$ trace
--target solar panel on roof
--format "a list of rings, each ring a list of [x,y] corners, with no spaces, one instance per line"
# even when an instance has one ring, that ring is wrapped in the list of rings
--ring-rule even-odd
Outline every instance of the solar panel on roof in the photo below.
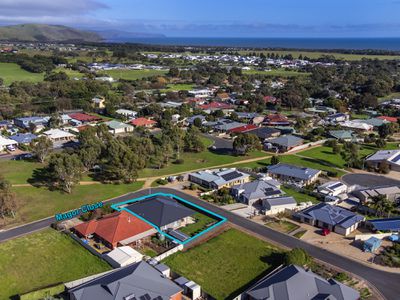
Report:
[[[336,188],[343,185],[341,184],[343,183],[338,182],[340,183],[337,183],[331,186],[330,188],[332,189]]]
[[[392,160],[392,162],[398,162],[400,159],[400,154],[396,155]]]
[[[221,176],[225,181],[229,181],[242,176],[242,174],[236,171],[232,171],[234,172],[231,172],[227,174],[221,175]]]

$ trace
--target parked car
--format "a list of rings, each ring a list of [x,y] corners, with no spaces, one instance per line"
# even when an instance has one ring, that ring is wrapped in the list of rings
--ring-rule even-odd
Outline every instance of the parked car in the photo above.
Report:
[[[16,148],[12,145],[8,145],[6,146],[7,150],[11,152],[16,151]]]
[[[331,232],[329,229],[325,228],[323,229],[322,230],[322,235],[325,236],[329,235]]]

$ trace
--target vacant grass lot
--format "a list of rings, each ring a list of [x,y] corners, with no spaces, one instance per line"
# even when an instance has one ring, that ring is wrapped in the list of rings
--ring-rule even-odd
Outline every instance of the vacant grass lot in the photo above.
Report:
[[[251,70],[246,70],[242,72],[245,74],[252,75],[256,75],[275,76],[283,77],[302,76],[306,76],[310,75],[310,73],[294,71],[295,70],[277,69],[273,69],[269,71]]]
[[[16,81],[38,82],[43,81],[44,75],[41,73],[32,73],[24,70],[18,65],[14,63],[0,63],[0,78],[4,79],[4,84],[7,85],[7,86]]]
[[[265,224],[266,226],[278,231],[285,233],[288,233],[294,230],[299,228],[299,226],[291,222],[289,222],[284,220],[280,220],[282,221],[277,221],[269,222]]]
[[[24,184],[28,183],[28,179],[31,178],[34,170],[39,168],[43,168],[45,166],[40,163],[27,161],[1,160],[0,163],[0,174],[8,180],[13,184]]]
[[[47,188],[41,187],[26,186],[14,187],[13,190],[15,192],[18,204],[17,214],[15,219],[8,219],[7,225],[25,223],[54,215],[54,214],[78,208],[82,205],[102,201],[122,195],[127,193],[136,191],[143,186],[143,182],[137,182],[130,184],[122,184],[118,185],[106,184],[79,185],[74,188],[71,194],[67,194],[59,191],[51,191]]]
[[[237,295],[250,283],[275,267],[282,263],[282,251],[263,241],[235,229],[231,229],[218,236],[186,252],[174,254],[163,261],[175,271],[185,277],[198,283],[208,293],[213,297],[217,299],[223,299],[230,298]]]
[[[281,186],[281,190],[283,191],[289,196],[293,197],[296,201],[297,203],[308,202],[310,201],[315,204],[320,202],[314,197],[303,193],[301,193],[297,191],[292,188],[284,186]]]
[[[101,71],[101,73],[104,73],[114,78],[114,79],[135,80],[153,76],[162,75],[166,74],[168,72],[164,70],[108,70],[106,71]]]
[[[82,78],[86,75],[78,71],[74,70],[73,70],[69,68],[58,67],[55,71],[58,72],[62,72],[66,73],[69,77],[70,79],[75,78]]]
[[[0,272],[1,276],[0,285],[0,299],[7,299],[11,296],[61,282],[67,282],[111,269],[106,263],[95,256],[91,254],[77,243],[67,236],[51,229],[46,230],[8,241],[0,244]]]

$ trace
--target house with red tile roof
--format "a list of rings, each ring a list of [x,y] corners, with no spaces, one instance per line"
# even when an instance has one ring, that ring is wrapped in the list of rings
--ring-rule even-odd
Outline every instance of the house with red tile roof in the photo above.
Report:
[[[142,118],[138,118],[131,121],[129,123],[136,127],[139,126],[150,128],[155,126],[157,123],[156,121],[149,119],[141,117]]]
[[[74,120],[76,120],[82,123],[86,123],[95,122],[101,121],[103,119],[100,117],[91,115],[84,113],[72,113],[68,115],[68,116]]]
[[[270,114],[266,116],[264,120],[264,124],[270,126],[287,126],[291,125],[291,123],[286,116],[285,116],[281,114],[278,113],[274,114]]]
[[[86,238],[90,236],[93,236],[99,239],[108,247],[112,249],[120,245],[126,245],[150,236],[156,233],[156,229],[147,223],[131,214],[125,211],[117,212],[107,215],[100,219],[87,221],[76,226],[72,229],[80,236]]]
[[[388,122],[396,123],[398,122],[398,118],[394,117],[384,116],[380,116],[376,118],[383,120],[384,120]]]
[[[247,124],[245,125],[231,129],[226,132],[231,133],[244,133],[248,131],[253,130],[259,127],[253,124]]]

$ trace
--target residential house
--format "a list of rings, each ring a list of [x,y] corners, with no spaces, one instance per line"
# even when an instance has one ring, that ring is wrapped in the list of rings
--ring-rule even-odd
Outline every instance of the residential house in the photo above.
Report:
[[[347,185],[339,181],[329,181],[331,182],[327,182],[317,187],[317,192],[324,196],[334,196],[332,197],[338,196],[338,195],[347,193],[348,189]]]
[[[332,130],[328,132],[331,138],[333,138],[337,140],[350,141],[354,139],[354,135],[353,137],[354,132],[350,130]]]
[[[156,195],[140,201],[134,202],[125,208],[139,216],[158,228],[162,230],[174,230],[185,226],[191,222],[191,217],[195,212],[195,211],[181,204],[176,200],[170,197]]]
[[[219,110],[221,110],[225,113],[223,114],[227,114],[233,111],[234,111],[233,106],[229,104],[225,103],[219,102],[214,101],[207,104],[199,105],[198,108],[202,110],[206,113],[209,114],[213,112]]]
[[[238,122],[228,119],[220,119],[212,126],[215,131],[219,132],[226,133],[236,128],[242,127],[246,125],[245,123]]]
[[[258,113],[248,112],[236,112],[237,116],[239,119],[249,121],[254,119],[255,118],[259,117],[259,114]]]
[[[367,124],[374,127],[373,128],[374,130],[378,130],[379,127],[385,124],[390,123],[384,119],[378,118],[369,118],[371,119],[361,120],[354,120],[362,123]]]
[[[212,90],[208,89],[200,89],[198,90],[192,90],[188,91],[188,95],[191,97],[198,98],[207,98],[212,96],[213,92]]]
[[[325,106],[319,105],[318,105],[311,108],[307,108],[304,110],[311,113],[320,114],[336,114],[337,112],[337,110],[333,108]]]
[[[297,205],[296,201],[293,197],[289,196],[284,196],[280,197],[275,197],[267,198],[262,200],[262,205],[264,212],[265,210],[265,215],[275,215],[286,211],[290,211],[296,209]]]
[[[189,125],[193,125],[195,120],[198,119],[200,119],[201,124],[203,124],[207,122],[206,117],[203,115],[196,115],[192,116],[186,119],[186,123]]]
[[[134,127],[131,125],[120,122],[115,120],[113,120],[103,123],[108,127],[110,132],[114,135],[129,133],[134,131]]]
[[[297,137],[293,135],[284,135],[276,138],[270,139],[266,141],[265,145],[266,149],[276,149],[281,153],[289,151],[298,146],[302,145],[305,141],[301,138]]]
[[[59,129],[51,129],[42,133],[53,142],[67,142],[73,140],[75,137],[76,136],[66,131]]]
[[[400,197],[400,187],[398,186],[381,186],[383,187],[365,188],[360,188],[353,191],[352,192],[353,195],[357,198],[363,203],[366,203],[371,201],[373,197],[378,196],[385,196],[385,198],[391,201],[396,202],[397,202]]]
[[[96,110],[103,110],[105,107],[105,103],[106,101],[104,97],[100,97],[99,96],[92,98],[92,107]]]
[[[295,265],[291,265],[284,267],[280,267],[264,277],[248,289],[243,293],[241,299],[246,300],[293,300],[324,299],[326,300],[331,299],[356,300],[360,299],[360,295],[358,291],[341,283],[333,279],[327,280],[312,272]]]
[[[83,238],[87,238],[93,236],[111,249],[113,249],[119,245],[127,245],[149,237],[153,235],[157,232],[155,228],[140,219],[125,211],[121,211],[110,214],[96,220],[91,220],[80,224],[74,227],[73,231]]]
[[[346,128],[360,132],[371,131],[373,130],[374,126],[366,123],[362,121],[352,120],[348,121],[342,122],[340,122],[339,125],[344,128]]]
[[[136,118],[136,117],[138,113],[135,111],[124,109],[117,109],[115,113],[119,116],[123,117],[124,119],[128,119],[128,120]]]
[[[336,124],[340,122],[344,122],[349,120],[349,115],[344,113],[337,113],[333,114],[326,116],[324,120],[329,123],[334,124]]]
[[[315,226],[326,229],[328,229],[333,232],[346,236],[358,228],[361,223],[365,220],[365,217],[354,213],[350,211],[340,207],[334,205],[330,205],[325,203],[320,203],[305,209],[295,214],[294,217],[302,222]]]
[[[397,218],[376,219],[366,221],[366,225],[374,231],[385,232],[395,232],[399,233],[400,231],[400,217],[395,217]]]
[[[11,126],[13,125],[10,121],[6,120],[1,120],[0,123],[0,131],[5,130],[6,130]]]
[[[14,148],[18,144],[15,140],[6,138],[0,135],[0,152],[5,150]]]
[[[217,100],[225,102],[223,101],[226,101],[230,100],[230,98],[231,98],[228,93],[224,92],[220,92],[222,93],[217,93],[216,97],[217,99]]]
[[[177,285],[169,279],[164,276],[155,268],[145,262],[139,262],[110,272],[99,274],[99,276],[93,276],[79,280],[79,284],[75,286],[74,282],[66,284],[69,297],[70,300],[84,300],[88,299],[105,300],[122,300],[145,299],[174,300],[182,300],[182,288]]]
[[[279,189],[280,183],[274,180],[257,180],[245,183],[233,186],[231,189],[231,193],[239,203],[240,202],[250,206],[260,205],[262,199],[274,197],[278,197],[284,193]]]
[[[153,120],[141,117],[130,121],[130,125],[131,124],[136,127],[138,127],[153,128],[157,123],[157,122]]]
[[[247,124],[242,126],[233,128],[227,131],[227,133],[232,134],[247,133],[247,132],[255,129],[258,128],[256,125],[251,124]]]
[[[278,164],[269,166],[267,173],[268,175],[281,181],[287,183],[291,183],[302,186],[308,185],[313,183],[317,180],[319,175],[321,174],[321,170],[311,169],[313,168],[300,167],[292,165],[280,163]]]
[[[10,137],[10,138],[18,143],[18,145],[29,145],[33,140],[37,138],[37,135],[30,133],[18,133],[18,134],[11,136]]]
[[[143,259],[143,255],[129,246],[122,246],[114,249],[106,254],[105,255],[106,259],[114,268],[118,268],[126,266],[135,263],[139,262]]]
[[[280,101],[280,100],[273,96],[264,96],[264,99],[263,97],[265,104],[270,104],[275,105],[279,103]]]
[[[261,141],[261,142],[265,142],[267,140],[271,138],[275,138],[280,136],[281,132],[281,131],[275,128],[267,127],[257,127],[257,128],[244,132],[248,134],[253,134],[257,136]]]
[[[50,119],[50,117],[40,117],[35,116],[31,117],[27,117],[15,118],[14,120],[14,124],[19,127],[22,128],[26,129],[30,129],[30,126],[42,127],[46,127],[47,126]]]
[[[250,181],[250,175],[239,171],[234,168],[228,169],[220,169],[200,171],[189,174],[189,181],[200,185],[206,188],[211,189],[220,189],[224,187],[231,187],[235,185],[242,184]]]
[[[399,172],[400,170],[400,150],[380,150],[366,158],[365,161],[366,166],[372,168],[379,169],[381,165],[383,163],[387,164],[390,170]]]
[[[387,122],[393,123],[397,123],[398,122],[398,118],[396,117],[383,116],[380,116],[376,118],[379,119],[383,120]]]
[[[60,119],[61,119],[61,123],[62,125],[66,125],[71,124],[72,118],[67,114],[61,114]]]
[[[291,124],[291,123],[288,118],[284,115],[277,113],[275,114],[271,114],[267,115],[264,119],[264,124],[268,126],[290,126]]]
[[[89,123],[95,123],[103,120],[102,119],[102,118],[97,116],[91,115],[85,113],[77,112],[78,113],[73,113],[69,114],[69,117],[73,120],[69,121],[74,125],[79,125]]]

